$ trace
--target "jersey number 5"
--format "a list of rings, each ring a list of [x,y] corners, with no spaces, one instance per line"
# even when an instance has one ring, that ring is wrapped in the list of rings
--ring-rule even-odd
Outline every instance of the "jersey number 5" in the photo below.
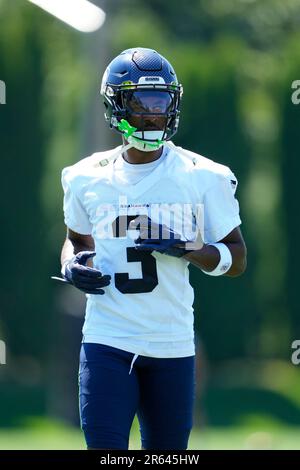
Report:
[[[139,252],[133,247],[126,247],[127,261],[130,262],[141,262],[142,278],[138,279],[129,279],[129,273],[115,273],[115,287],[121,292],[125,294],[142,293],[151,292],[158,284],[156,261],[155,257],[149,252]],[[125,215],[123,216],[118,216],[113,223],[113,231],[114,237],[126,236],[126,232],[128,228],[130,221],[136,218],[138,215],[133,215],[129,216]]]

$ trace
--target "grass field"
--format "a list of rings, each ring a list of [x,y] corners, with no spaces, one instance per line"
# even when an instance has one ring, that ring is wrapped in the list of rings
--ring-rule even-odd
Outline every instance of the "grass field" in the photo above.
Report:
[[[247,427],[217,428],[209,428],[202,431],[196,428],[192,432],[189,444],[189,449],[194,450],[200,450],[205,449],[212,450],[231,449],[235,450],[242,449],[270,449],[275,450],[286,449],[300,449],[300,428],[282,427],[259,426],[255,428],[252,425],[248,430]],[[75,429],[56,422],[45,421],[37,421],[36,423],[27,428],[0,430],[0,450],[29,450],[48,449],[52,450],[61,449],[85,449],[85,445],[83,435],[80,430]],[[138,428],[135,422],[130,437],[130,449],[140,449],[140,438]]]

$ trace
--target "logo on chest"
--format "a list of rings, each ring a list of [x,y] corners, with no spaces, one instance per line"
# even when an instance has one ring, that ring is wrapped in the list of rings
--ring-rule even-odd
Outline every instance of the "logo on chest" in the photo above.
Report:
[[[95,215],[94,232],[94,237],[100,239],[129,238],[133,240],[137,237],[137,230],[130,229],[130,222],[138,217],[143,217],[149,219],[154,223],[164,225],[182,236],[187,240],[195,239],[200,229],[202,233],[203,223],[203,209],[202,204],[180,203],[173,202],[169,203],[128,202],[127,196],[121,196],[118,202],[113,204],[107,203],[100,203],[97,208]]]

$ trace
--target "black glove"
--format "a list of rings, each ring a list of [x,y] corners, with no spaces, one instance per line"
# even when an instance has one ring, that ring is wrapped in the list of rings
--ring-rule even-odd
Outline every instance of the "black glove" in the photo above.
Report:
[[[179,235],[170,228],[164,225],[155,223],[148,217],[143,218],[139,217],[130,222],[130,229],[140,229],[140,234],[138,238],[134,240],[136,244],[136,249],[140,251],[152,251],[154,250],[167,255],[175,257],[180,257],[194,250],[185,249],[187,241],[182,240]]]
[[[83,251],[78,253],[70,260],[65,264],[64,268],[63,279],[58,277],[52,277],[52,278],[72,285],[85,293],[90,294],[102,295],[106,292],[102,288],[110,284],[111,276],[109,275],[103,275],[99,270],[92,268],[86,266],[87,260],[97,254],[91,251]]]

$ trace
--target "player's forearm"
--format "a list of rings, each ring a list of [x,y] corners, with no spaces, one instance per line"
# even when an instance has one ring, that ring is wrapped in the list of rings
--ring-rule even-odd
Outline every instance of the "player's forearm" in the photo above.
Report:
[[[210,272],[214,270],[219,263],[220,259],[220,254],[217,248],[213,246],[209,245],[204,245],[202,249],[191,252],[184,256],[187,260],[200,269],[204,271]],[[245,271],[246,267],[246,247],[241,243],[226,243],[226,245],[229,249],[231,253],[232,257],[232,263],[231,268],[227,271],[225,275],[233,277],[241,275]]]
[[[64,243],[61,253],[61,263],[63,266],[63,263],[69,259],[71,259],[73,255],[77,253],[74,252],[74,247],[70,240],[67,238]]]
[[[94,246],[91,246],[91,244],[82,244],[84,243],[77,241],[79,240],[73,240],[69,238],[66,238],[66,239],[63,246],[61,254],[61,264],[63,265],[64,262],[72,258],[73,256],[82,251],[87,251],[94,250]],[[91,261],[90,263],[87,264],[91,264]]]

